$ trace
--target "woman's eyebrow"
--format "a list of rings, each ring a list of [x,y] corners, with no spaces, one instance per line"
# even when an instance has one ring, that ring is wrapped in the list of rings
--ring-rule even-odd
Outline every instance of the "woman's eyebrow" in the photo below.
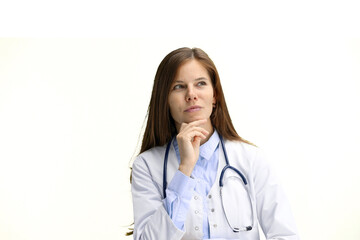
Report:
[[[200,78],[196,78],[194,81],[207,80],[209,80],[205,77],[198,77]]]
[[[204,77],[199,77],[193,80],[194,81],[209,80],[208,78]],[[175,80],[174,83],[184,83],[184,81],[182,80]]]

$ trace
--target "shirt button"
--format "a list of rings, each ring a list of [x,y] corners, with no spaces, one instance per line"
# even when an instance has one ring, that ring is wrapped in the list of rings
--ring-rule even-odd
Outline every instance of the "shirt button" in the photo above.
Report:
[[[195,210],[195,214],[198,214],[200,212],[197,210]]]
[[[199,229],[198,225],[197,227],[196,225],[195,230],[198,231]]]
[[[216,228],[217,226],[217,224],[214,224],[213,227]]]
[[[212,195],[209,195],[208,198],[211,199],[212,197]]]
[[[213,208],[212,207],[211,212],[214,212],[216,210]]]
[[[198,198],[198,196],[194,196],[194,199],[197,200]]]

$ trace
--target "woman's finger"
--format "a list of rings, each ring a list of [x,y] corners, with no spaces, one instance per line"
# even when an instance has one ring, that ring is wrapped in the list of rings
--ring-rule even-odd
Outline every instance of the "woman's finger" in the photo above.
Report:
[[[205,132],[200,129],[191,129],[190,131],[186,131],[179,134],[177,136],[178,141],[188,141],[192,142],[193,141],[195,137],[200,137],[198,138],[206,139],[206,137],[208,134],[207,130],[206,132]]]
[[[179,134],[191,131],[198,130],[196,131],[201,131],[203,134],[208,135],[209,133],[206,129],[200,126],[198,126],[193,124],[189,124],[183,123],[180,128],[178,134]]]

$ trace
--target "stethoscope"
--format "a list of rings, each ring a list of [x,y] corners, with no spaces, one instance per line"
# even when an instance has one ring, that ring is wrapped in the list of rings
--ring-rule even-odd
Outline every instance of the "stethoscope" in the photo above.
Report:
[[[225,146],[223,142],[223,139],[221,135],[219,135],[220,140],[224,154],[225,158],[226,165],[225,166],[222,170],[220,176],[219,182],[221,203],[226,220],[230,228],[235,232],[249,231],[253,229],[254,221],[255,223],[254,216],[254,209],[253,202],[251,199],[247,183],[247,181],[243,174],[237,169],[229,164],[228,158]],[[223,179],[225,171],[229,169],[230,169],[232,170],[238,174],[242,180],[245,186],[249,199],[251,208],[252,220],[252,224],[251,226],[239,227],[233,227],[230,223],[226,215],[226,213],[223,202],[223,196],[222,192],[223,184]],[[163,192],[164,198],[166,198],[167,178],[167,169],[168,155],[172,140],[167,144],[167,146],[164,159],[163,172]]]

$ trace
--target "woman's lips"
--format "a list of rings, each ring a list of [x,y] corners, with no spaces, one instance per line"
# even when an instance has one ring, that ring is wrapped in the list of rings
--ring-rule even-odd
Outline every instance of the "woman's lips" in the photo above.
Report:
[[[196,105],[197,106],[192,106],[185,110],[185,112],[193,112],[198,111],[202,108],[201,107]]]

